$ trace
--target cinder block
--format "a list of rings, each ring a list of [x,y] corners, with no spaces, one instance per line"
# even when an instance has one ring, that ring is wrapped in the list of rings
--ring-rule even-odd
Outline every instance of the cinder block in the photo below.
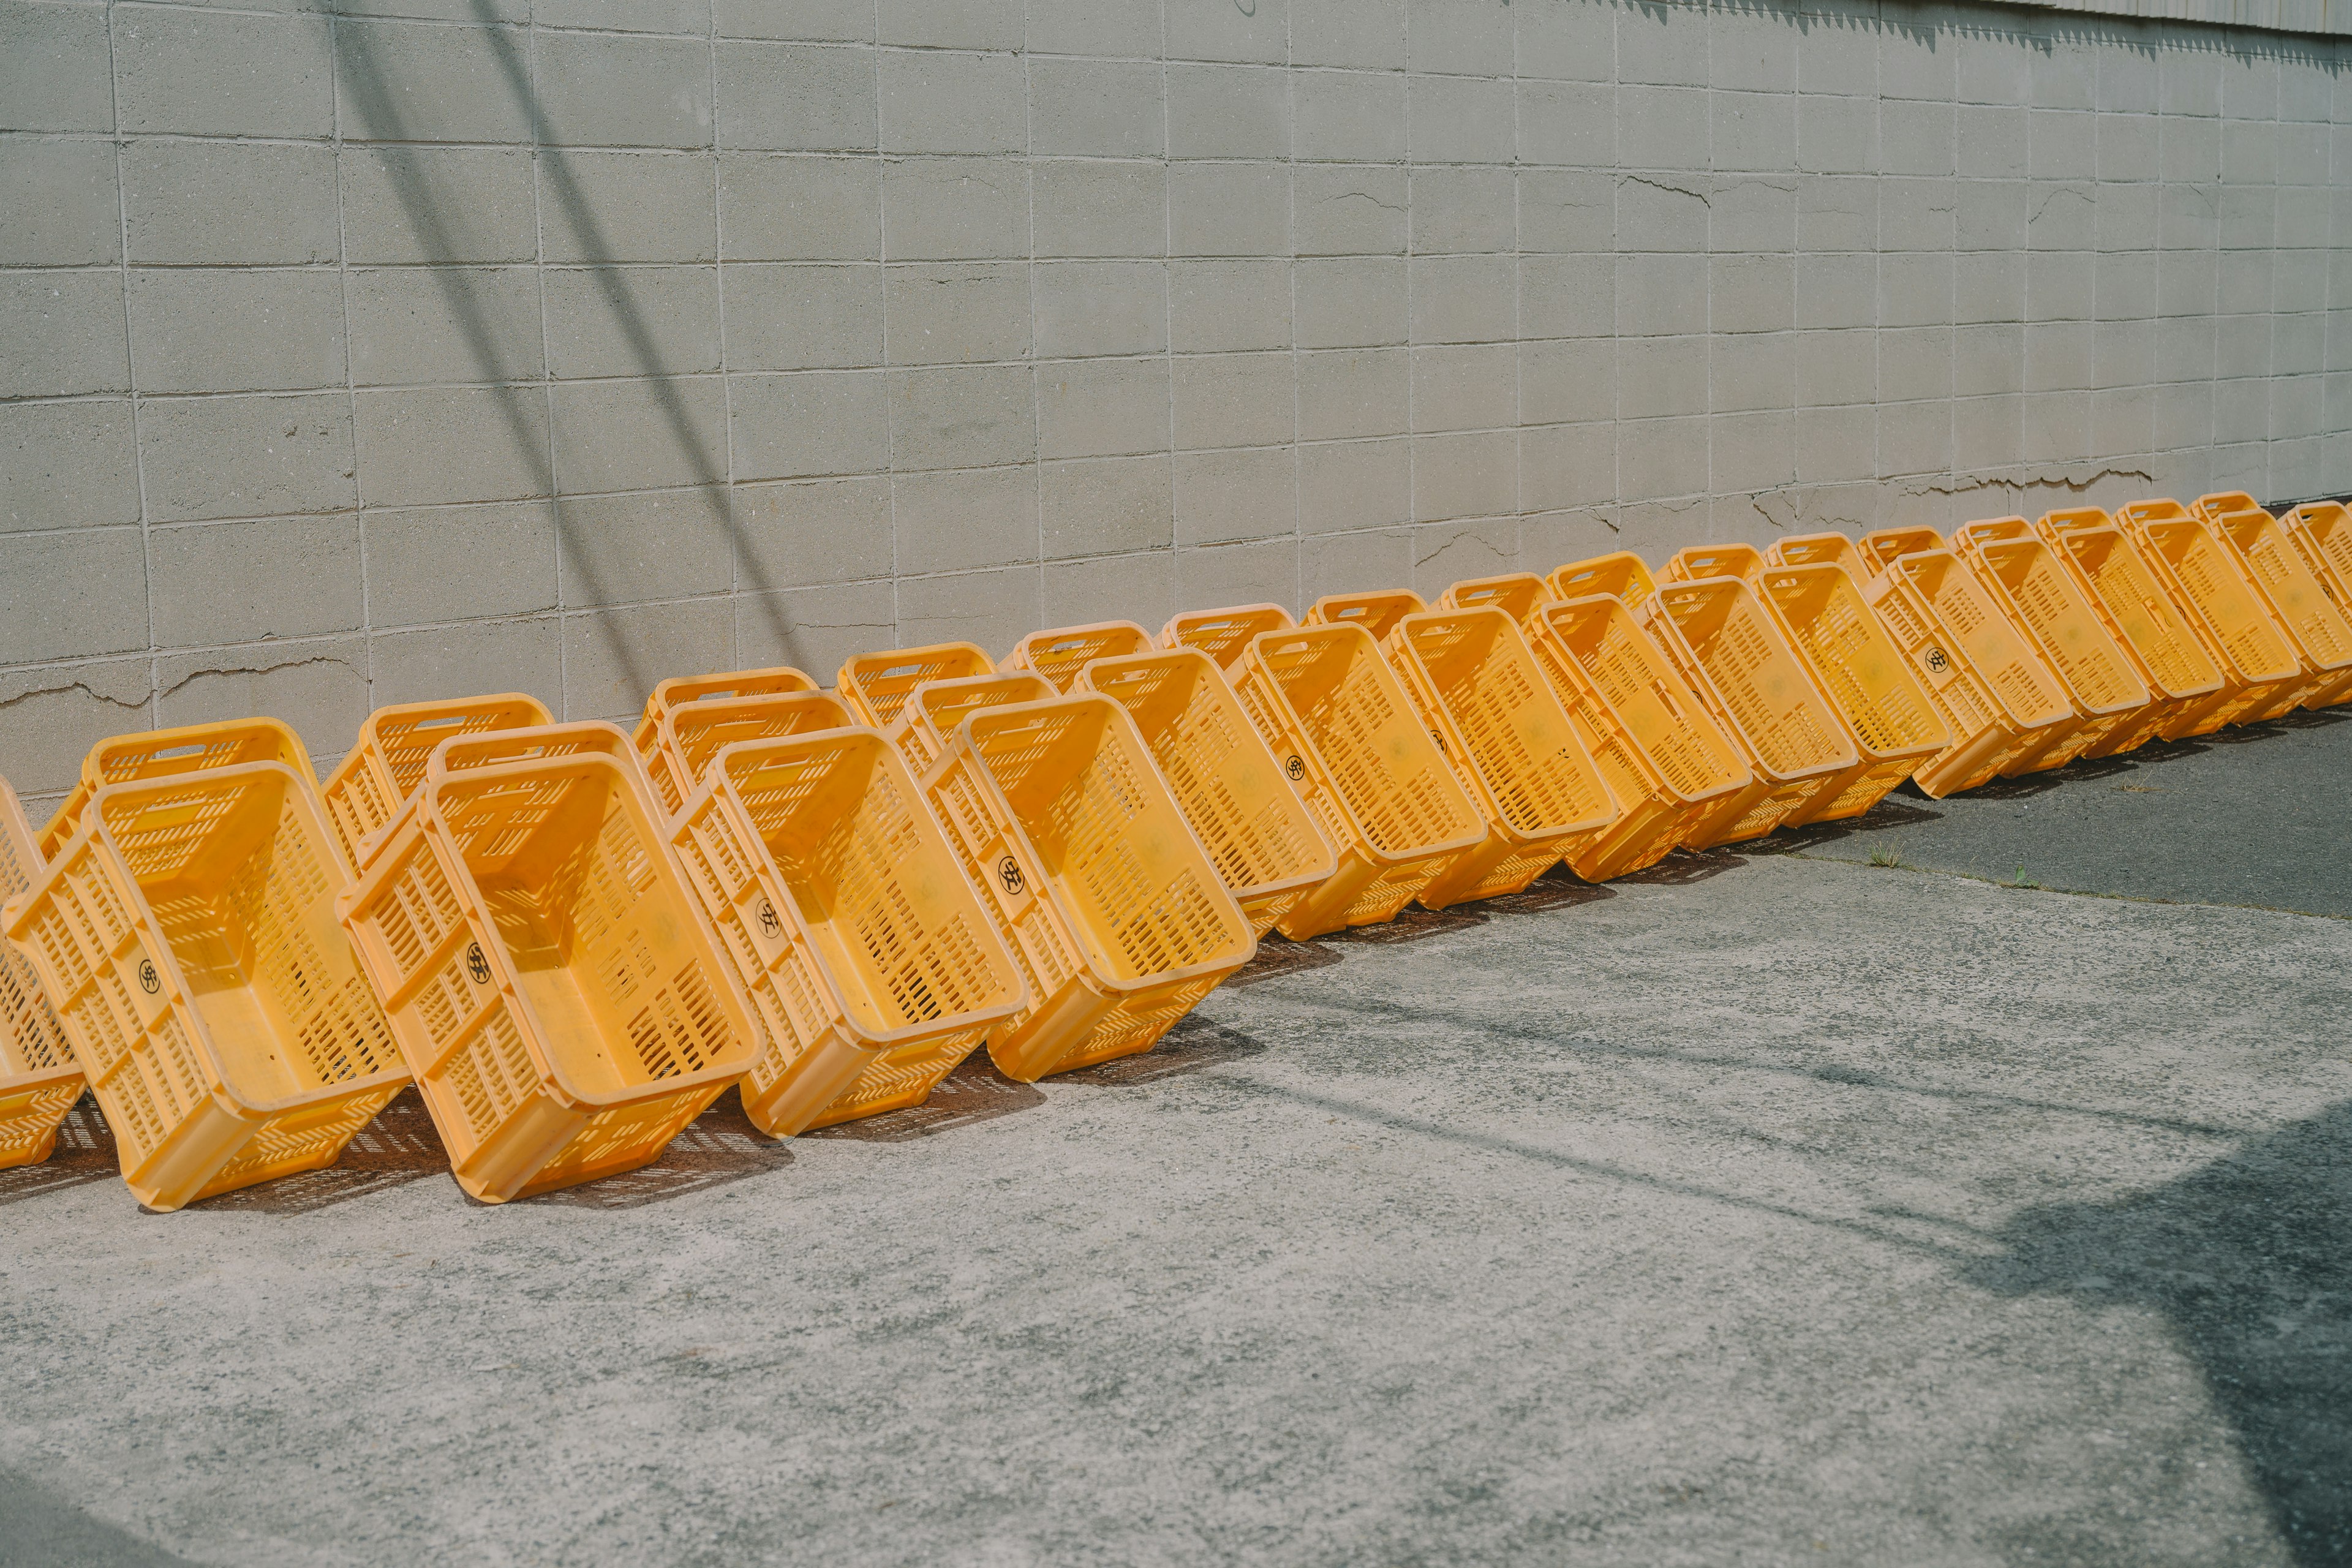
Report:
[[[1168,284],[1165,264],[1155,261],[1062,261],[1036,263],[1034,269],[1035,351],[1043,358],[1150,353],[1166,350]]]
[[[733,585],[733,547],[728,495],[721,486],[561,500],[555,505],[562,603],[567,609],[724,593]]]
[[[371,507],[474,502],[543,497],[553,493],[549,457],[546,393],[537,386],[447,387],[362,390],[356,394],[356,440],[361,489]]]
[[[1616,247],[1620,253],[1664,252],[1705,253],[1709,247],[1712,177],[1705,174],[1627,174],[1619,179],[1616,209]]]
[[[1878,448],[1881,477],[1948,473],[1952,461],[1950,403],[1945,399],[1916,403],[1882,402],[1878,406]]]
[[[1361,257],[1299,261],[1294,272],[1297,341],[1301,349],[1376,346],[1404,343],[1410,340],[1409,266],[1402,258]]]
[[[1956,173],[1956,108],[1949,102],[1916,102],[1888,100],[1880,106],[1880,148],[1882,171],[1891,174],[1918,176],[1950,176]]]
[[[712,0],[535,0],[531,18],[539,26],[696,36],[708,36],[713,28]]]
[[[1591,171],[1537,170],[1520,172],[1517,177],[1517,248],[1523,252],[1606,252],[1614,247],[1617,178],[1610,173]]]
[[[1295,436],[1296,380],[1292,355],[1281,353],[1177,357],[1171,366],[1175,445],[1179,451],[1292,442]]]
[[[878,474],[802,482],[734,486],[730,493],[741,591],[761,592],[810,583],[835,583],[888,577],[892,572],[893,541],[889,478]]]
[[[2029,146],[2029,175],[2037,180],[2083,181],[2096,177],[2097,117],[2090,113],[2036,108],[2030,111]]]
[[[893,511],[897,529],[897,570],[912,575],[1034,563],[1040,552],[1037,468],[1026,466],[896,475],[892,479]]]
[[[1170,264],[1171,346],[1177,353],[1202,353],[1286,348],[1292,344],[1292,290],[1289,262],[1276,258],[1230,260],[1185,260]]]
[[[1759,9],[1751,11],[1711,7],[1706,15],[1708,26],[1708,83],[1714,88],[1793,95],[1797,88],[1797,58],[1806,36],[1801,17],[1785,11]]]
[[[0,142],[0,267],[55,267],[106,265],[119,260],[121,251],[121,209],[116,186],[115,151],[110,143],[95,141],[49,141],[13,137]]]
[[[1407,585],[1412,578],[1412,540],[1410,528],[1328,533],[1301,539],[1297,544],[1298,580],[1297,605],[1303,606],[1328,594],[1373,591]]]
[[[1719,413],[1712,422],[1710,446],[1710,488],[1719,494],[1766,491],[1792,482],[1796,478],[1793,413],[1785,408],[1768,410]]]
[[[1165,49],[1168,58],[1282,64],[1286,61],[1289,0],[1258,0],[1248,13],[1226,0],[1166,0],[1164,6]]]
[[[1418,522],[1512,514],[1517,510],[1517,432],[1504,431],[1413,437],[1413,516]]]
[[[150,663],[143,658],[17,671],[0,677],[0,755],[7,758],[6,778],[26,800],[34,823],[45,821],[47,808],[32,804],[31,796],[67,790],[78,780],[80,763],[90,747],[110,736],[152,727]]]
[[[1084,625],[1109,619],[1125,619],[1155,629],[1185,606],[1180,602],[1176,553],[1170,548],[1145,552],[1101,556],[1046,563],[1043,568],[1041,619],[1045,626]]]
[[[1963,472],[2011,467],[2024,459],[2023,399],[2011,391],[1991,395],[1958,397],[1952,405],[1954,466]]]
[[[202,269],[132,271],[129,289],[131,342],[142,391],[152,394],[305,390],[346,384],[341,279],[331,270]]]
[[[897,642],[893,585],[886,581],[818,586],[738,596],[735,601],[735,657],[746,668],[788,665],[803,670],[827,684],[843,663],[857,652],[893,646]]]
[[[1956,96],[1959,100],[1995,106],[2024,105],[2032,101],[2032,59],[2041,38],[2025,28],[1962,29],[1950,41],[1955,54]]]
[[[146,568],[141,531],[135,528],[92,528],[49,533],[0,535],[0,664],[33,663],[144,649],[149,646]]]
[[[2027,116],[2011,108],[1978,106],[1963,102],[1955,108],[1955,173],[1966,179],[2023,179],[2030,170],[2029,126]]]
[[[899,469],[982,466],[1031,462],[1038,456],[1036,407],[1027,365],[958,366],[890,372],[891,466]]]
[[[1606,84],[1523,81],[1517,85],[1517,156],[1521,162],[1607,168],[1616,163],[1614,88]]]
[[[2030,188],[2026,181],[1963,179],[1954,183],[1954,247],[1960,252],[2021,252],[2026,244]]]
[[[759,42],[729,42],[717,45],[717,142],[721,148],[770,151],[870,151],[879,146],[875,54],[870,48]]]
[[[1160,48],[1161,23],[1160,0],[1031,0],[1027,7],[1025,46],[1031,55],[1083,55],[1126,58],[1156,58]]]
[[[1517,569],[1519,528],[1516,517],[1419,527],[1412,534],[1414,563],[1412,588],[1426,599],[1433,599],[1454,583],[1467,578],[1489,576]]]
[[[1294,447],[1278,447],[1177,454],[1174,464],[1176,541],[1182,547],[1296,533],[1297,521],[1297,464]]]
[[[147,400],[141,419],[142,458],[149,518],[156,522],[347,510],[357,504],[350,395],[336,392],[302,395]]]
[[[1618,414],[1627,419],[1703,414],[1708,405],[1708,339],[1703,335],[1620,340],[1618,346]]]
[[[1876,250],[1878,244],[1879,214],[1878,184],[1874,179],[1853,176],[1803,175],[1798,181],[1796,249],[1800,251],[1828,252],[1857,252]]]
[[[567,614],[562,619],[566,719],[602,718],[633,723],[653,686],[665,679],[739,668],[733,650],[734,607],[724,598],[708,599]]]
[[[698,262],[716,259],[716,221],[713,169],[709,155],[645,152],[548,151],[538,158],[543,256],[547,262]]]
[[[1873,326],[1875,317],[1877,258],[1866,255],[1799,255],[1796,265],[1797,320],[1801,329]]]
[[[1515,424],[1517,417],[1517,352],[1510,342],[1417,347],[1412,353],[1412,403],[1414,429],[1420,433],[1498,428]]]
[[[873,366],[884,363],[883,268],[872,264],[846,266],[738,264],[725,268],[727,363],[731,372]]]
[[[1515,183],[1511,170],[1499,168],[1438,167],[1414,169],[1411,182],[1412,246],[1420,253],[1491,253],[1513,250],[1516,245]]]
[[[2273,316],[2271,374],[2279,378],[2315,375],[2326,371],[2324,319],[2318,312],[2301,315],[2283,314]],[[2152,359],[2153,322],[2100,322],[2098,373],[2102,384],[2116,385],[2116,378],[2110,374],[2105,349],[2109,334],[2138,333],[2150,345]],[[2145,374],[2134,379],[2142,383],[2154,379],[2152,363]]]
[[[1294,229],[1297,252],[1303,256],[1401,256],[1408,249],[1409,197],[1407,172],[1402,167],[1373,164],[1299,165],[1293,174]]]
[[[1952,313],[1953,284],[1953,258],[1947,252],[1886,254],[1879,258],[1879,324],[1885,327],[1910,327],[1950,324]]]
[[[1706,331],[1708,259],[1702,256],[1622,256],[1618,258],[1615,289],[1618,332],[1625,336],[1665,336]]]
[[[2154,181],[2161,178],[2159,121],[2155,115],[2105,113],[2094,117],[2096,138],[2095,173],[2102,181]]]
[[[1034,564],[983,572],[903,579],[897,585],[898,635],[899,646],[917,646],[948,640],[971,640],[1000,658],[1024,636],[1041,626],[1041,571]]]
[[[2089,395],[2085,392],[2027,393],[2023,400],[2023,458],[2030,463],[2072,463],[2089,457]],[[1882,456],[1886,445],[1882,433]]]
[[[733,474],[736,480],[803,478],[864,473],[886,468],[889,461],[889,413],[887,391],[881,373],[859,371],[814,371],[774,375],[730,376]]]
[[[2214,319],[2216,349],[2215,374],[2219,377],[2252,380],[2272,374],[2272,319],[2266,314],[2224,315]],[[2088,387],[2087,371],[2083,380],[2067,385]],[[2064,323],[2068,327],[2083,327],[2084,323]],[[2066,363],[2071,366],[2076,362],[2070,358]],[[2072,337],[2061,340],[2072,344]]]
[[[538,31],[535,35],[532,78],[543,142],[569,146],[707,148],[713,146],[712,47],[704,40]]]
[[[267,16],[142,7],[119,14],[112,37],[118,124],[123,134],[164,134],[325,139],[334,135],[334,89],[328,21],[314,16]],[[77,47],[96,49],[99,61],[105,59],[105,25],[99,19],[94,37]]]
[[[1880,249],[1886,251],[1910,251],[1948,253],[1953,245],[1956,183],[1950,180],[1889,176],[1880,180]]]
[[[1301,441],[1402,435],[1409,426],[1410,371],[1409,352],[1400,348],[1303,353],[1298,356],[1298,429]]]
[[[774,38],[790,40],[873,43],[876,35],[877,13],[872,0],[713,0],[715,31],[720,38]]]
[[[2121,390],[2093,393],[2091,437],[2092,450],[2102,453],[2136,453],[2149,450],[2153,426],[2153,390],[2145,386]]]
[[[878,37],[881,43],[922,48],[1013,51],[1023,47],[1024,18],[1023,0],[960,0],[957,5],[942,6],[930,0],[879,0],[877,10]]]
[[[540,279],[530,268],[409,268],[353,270],[347,275],[346,303],[352,380],[360,385],[404,384],[535,379],[544,373]]]
[[[1992,250],[1958,254],[1954,258],[1954,320],[1965,323],[2021,322],[2026,316],[2026,255],[2021,250]],[[2210,292],[2209,288],[2206,303],[2210,306]]]
[[[53,404],[0,404],[0,533],[136,522],[140,516],[139,483],[131,406],[127,399]]]
[[[346,258],[351,264],[488,263],[535,260],[539,250],[531,155],[523,150],[403,148],[352,148],[339,158]]]
[[[1791,332],[1717,334],[1711,342],[1709,352],[1710,409],[1717,413],[1783,410],[1795,405],[1795,334]],[[1947,379],[1948,383],[1948,353],[1947,350]]]
[[[2209,314],[2160,320],[2157,324],[2157,353],[2171,380],[2205,380],[2216,374],[2218,332],[2216,318]]]
[[[1805,8],[1808,30],[1799,51],[1799,90],[1803,94],[1877,96],[1877,37],[1880,28],[1877,7],[1863,0],[1810,0]]]
[[[1882,400],[1948,399],[1952,394],[1953,333],[1949,327],[1928,326],[1880,331],[1878,342],[1878,395]]]
[[[1509,76],[1515,66],[1514,15],[1506,0],[1414,0],[1407,8],[1408,64],[1412,70],[1484,76]]]
[[[572,495],[667,486],[722,484],[728,476],[726,387],[717,377],[682,376],[556,384],[549,390],[557,493]]]
[[[1510,81],[1462,77],[1415,75],[1408,78],[1409,153],[1415,163],[1509,163],[1515,156],[1517,142],[1515,95]]]
[[[1956,47],[1960,29],[1940,25],[1941,19],[1924,16],[1918,17],[1885,18],[1879,34],[1878,89],[1884,99],[1952,101],[1957,90]]]
[[[1170,362],[1160,357],[1065,362],[1040,365],[1036,371],[1037,452],[1045,459],[1168,451],[1171,445]]]
[[[319,759],[344,750],[369,710],[368,652],[365,637],[355,636],[302,642],[163,655],[155,660],[156,722],[168,727],[260,716],[278,719],[292,727]]]
[[[2221,132],[2219,121],[2167,115],[2159,139],[2159,161],[2163,180],[2197,184],[2210,184],[2221,178]]]
[[[718,196],[722,256],[728,260],[878,260],[881,254],[881,164],[872,158],[761,157],[721,156]]]
[[[1307,444],[1299,448],[1298,514],[1301,534],[1316,534],[1402,524],[1409,521],[1411,510],[1411,443],[1402,437],[1374,440]]]
[[[2094,315],[2095,256],[2085,252],[2030,252],[2026,258],[2028,318],[2038,321],[2085,321]],[[2264,254],[2255,275],[2260,280],[2259,303],[2250,301],[2246,309],[2269,309],[2269,258]],[[2229,309],[2227,283],[2229,269],[2224,266],[2224,309]]]
[[[1797,334],[1797,405],[1800,408],[1869,404],[1876,398],[1875,333],[1866,327],[1836,331],[1801,330]],[[2018,341],[2021,355],[2021,331]]]
[[[1517,345],[1519,388],[1518,423],[1544,425],[1614,419],[1616,413],[1616,343],[1609,338],[1523,342]]]
[[[2095,322],[2093,335],[2093,362],[2095,387],[2103,391],[2146,386],[2158,379],[2153,323],[2146,321]],[[2293,374],[2289,367],[2279,363],[2274,352],[2273,372]],[[2317,370],[2315,354],[2310,363],[2294,366],[2293,370]],[[2284,342],[2289,334],[2282,330],[2277,341]]]
[[[1622,166],[1632,169],[1670,171],[1701,170],[1709,166],[1709,96],[1700,89],[1621,84],[1616,92],[1618,159]]]
[[[345,19],[339,20],[334,36],[341,134],[346,142],[530,142],[533,132],[528,40],[513,29]]]
[[[1287,158],[1292,152],[1290,77],[1284,69],[1269,67],[1177,62],[1165,67],[1168,122],[1168,155],[1173,158]]]
[[[1615,332],[1615,259],[1609,256],[1528,256],[1518,260],[1518,333],[1524,339],[1609,336]]]
[[[1794,258],[1788,255],[1716,256],[1709,262],[1709,319],[1711,330],[1717,333],[1782,332],[1794,327]]]
[[[1622,505],[1705,493],[1707,487],[1709,421],[1702,416],[1627,420],[1618,426],[1617,488]]]
[[[952,260],[1024,258],[1030,254],[1029,165],[1019,159],[895,159],[883,163],[882,191],[885,255],[891,260]],[[1050,254],[1108,255],[1139,253],[1115,249],[1056,249]],[[1105,230],[1116,230],[1118,218],[1099,214]],[[1045,195],[1044,170],[1068,167],[1041,163],[1040,193]],[[1090,169],[1118,169],[1121,165],[1083,165]]]
[[[1615,43],[1618,81],[1629,84],[1703,88],[1710,81],[1708,19],[1704,10],[1687,10],[1669,5],[1618,13]]]
[[[1177,163],[1169,169],[1169,243],[1171,255],[1202,257],[1287,255],[1290,250],[1290,185],[1288,166],[1279,163]]]
[[[1811,174],[1868,174],[1877,167],[1877,103],[1874,99],[1801,96],[1798,100],[1798,170]]]
[[[1030,150],[1039,155],[1158,157],[1166,145],[1160,66],[1150,62],[1044,58],[1029,62]]]
[[[1797,169],[1795,100],[1782,95],[1715,91],[1707,93],[1712,167],[1719,171],[1790,174]],[[1946,144],[1948,149],[1948,122],[1946,127]]]
[[[1349,71],[1297,71],[1290,74],[1294,155],[1301,161],[1401,162],[1407,156],[1405,79],[1393,72]]]
[[[1262,602],[1278,603],[1296,612],[1302,607],[1297,594],[1299,544],[1295,539],[1286,537],[1252,542],[1235,542],[1198,548],[1180,548],[1175,553],[1178,603],[1187,609]]]
[[[340,252],[335,155],[331,148],[274,144],[142,142],[125,148],[123,204],[133,262],[172,265],[299,265],[333,261]],[[110,198],[106,212],[90,216],[110,228],[121,221]],[[72,143],[74,147],[112,153],[99,143]],[[112,182],[110,167],[105,182],[110,199]]]
[[[879,55],[879,114],[882,151],[899,153],[1011,153],[1025,151],[1027,144],[1026,82],[1021,60],[1014,56],[921,51],[885,51]]]
[[[1173,488],[1171,458],[1163,454],[1043,463],[1038,471],[1041,550],[1047,560],[1109,552],[1166,549],[1173,542]]]
[[[484,621],[418,630],[375,634],[368,641],[373,679],[370,698],[376,704],[443,700],[499,690],[521,690],[538,697],[556,713],[563,713],[562,624],[556,616],[548,616],[526,619]]]
[[[2003,323],[1959,327],[1955,330],[1953,355],[1953,395],[1962,397],[2021,393],[2024,388],[2024,329],[2021,324]]]
[[[0,397],[50,397],[129,390],[130,381],[125,339],[123,288],[119,273],[34,271],[0,274],[0,338],[9,348],[0,358]]]
[[[913,265],[887,268],[886,310],[888,362],[898,364],[989,362],[1027,358],[1031,350],[1031,284],[1027,262]]]
[[[1793,448],[1797,479],[1807,483],[1838,483],[1873,480],[1876,472],[1876,411],[1867,406],[1800,409],[1795,414]]]
[[[181,647],[308,637],[357,629],[366,622],[359,520],[354,512],[320,516],[185,525],[153,530],[149,540],[151,605],[153,637],[158,646]]]
[[[1419,343],[1468,343],[1506,342],[1516,335],[1517,268],[1509,256],[1417,257],[1411,261],[1412,340]]]
[[[1521,520],[1521,568],[1545,574],[1565,563],[1622,548],[1619,532],[1608,520],[1608,507],[1580,507],[1528,514]]]
[[[527,25],[530,20],[530,0],[337,0],[336,14],[346,16],[472,23],[476,25]],[[295,9],[289,5],[279,9]]]
[[[1608,82],[1615,79],[1617,7],[1576,0],[1572,3],[1513,7],[1517,26],[1516,68],[1520,77]]]
[[[113,87],[110,78],[108,15],[103,8],[8,1],[0,6],[0,130],[42,132],[110,132],[115,129]]]
[[[377,626],[394,626],[525,614],[551,609],[558,604],[556,524],[551,502],[525,501],[491,505],[367,510],[360,515],[369,565],[369,616]]]

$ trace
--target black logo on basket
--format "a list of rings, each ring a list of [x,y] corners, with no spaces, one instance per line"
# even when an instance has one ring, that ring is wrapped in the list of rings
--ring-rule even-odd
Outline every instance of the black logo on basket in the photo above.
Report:
[[[1025,892],[1025,879],[1019,866],[1012,856],[1007,855],[1001,859],[997,868],[997,873],[1001,885],[1008,895],[1018,896]]]
[[[1930,646],[1925,656],[1925,663],[1931,672],[1941,674],[1948,668],[1948,658],[1940,647]]]
[[[138,980],[142,991],[151,995],[159,994],[161,986],[160,976],[151,960],[142,959],[137,971]]]
[[[487,984],[490,978],[490,969],[485,955],[478,943],[469,943],[467,951],[466,961],[468,974],[476,984]]]
[[[776,937],[780,931],[780,921],[772,901],[762,897],[758,909],[758,916],[763,933],[772,938]]]
[[[1302,757],[1293,753],[1287,760],[1285,770],[1289,779],[1295,782],[1303,779],[1307,770]]]

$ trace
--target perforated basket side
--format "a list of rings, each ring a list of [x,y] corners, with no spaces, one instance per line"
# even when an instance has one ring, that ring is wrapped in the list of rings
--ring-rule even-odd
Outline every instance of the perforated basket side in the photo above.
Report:
[[[1034,632],[1020,640],[1003,662],[1003,668],[1029,670],[1044,678],[1056,692],[1067,692],[1083,666],[1096,658],[1129,655],[1153,646],[1151,635],[1132,622],[1116,621]]]

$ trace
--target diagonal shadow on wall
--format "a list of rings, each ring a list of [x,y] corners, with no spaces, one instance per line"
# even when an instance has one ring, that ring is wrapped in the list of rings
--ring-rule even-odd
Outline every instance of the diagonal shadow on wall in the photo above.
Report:
[[[551,499],[568,573],[578,579],[586,603],[602,606],[613,601],[594,565],[595,552],[575,535],[579,523],[559,497],[548,443],[531,417],[530,400],[546,396],[540,384],[515,384],[498,360],[490,315],[469,270],[451,264],[463,258],[441,196],[433,190],[427,161],[398,144],[415,140],[375,51],[372,30],[357,26],[339,34],[338,68],[354,114],[381,149],[397,198],[475,360],[478,379],[494,389],[500,415],[539,494]],[[535,155],[543,191],[572,235],[667,435],[683,455],[696,491],[728,533],[733,556],[780,646],[788,646],[793,628],[756,554],[740,537],[727,471],[696,428],[678,378],[666,368],[650,324],[606,230],[563,148],[544,145],[545,125],[517,29],[500,22],[487,0],[470,0],[508,90],[542,132]],[[607,621],[603,630],[614,660],[640,698],[656,681],[617,626]]]
[[[2096,1304],[2133,1304],[2161,1312],[2202,1371],[2215,1405],[2231,1422],[2252,1478],[2263,1494],[2281,1538],[2305,1568],[2352,1563],[2352,1100],[2256,1139],[2173,1183],[2106,1205],[2047,1205],[2025,1211],[2000,1236],[2010,1250],[1966,1269],[1971,1281],[2004,1294],[2065,1293]]]

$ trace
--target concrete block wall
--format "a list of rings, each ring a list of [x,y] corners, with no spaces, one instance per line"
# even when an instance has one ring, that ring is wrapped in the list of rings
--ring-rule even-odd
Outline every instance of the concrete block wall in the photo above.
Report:
[[[1034,626],[1393,584],[1419,586],[1628,546],[1656,558],[1683,543],[2242,487],[2273,500],[2352,489],[2352,75],[2335,38],[2009,8],[1895,4],[1624,5],[1590,0],[261,0],[246,6],[0,0],[0,768],[37,799],[61,791],[90,741],[120,731],[262,711],[287,717],[329,758],[375,703],[520,687],[572,716],[627,717],[661,676],[781,661],[828,676],[850,650],[968,636],[999,651]]]

